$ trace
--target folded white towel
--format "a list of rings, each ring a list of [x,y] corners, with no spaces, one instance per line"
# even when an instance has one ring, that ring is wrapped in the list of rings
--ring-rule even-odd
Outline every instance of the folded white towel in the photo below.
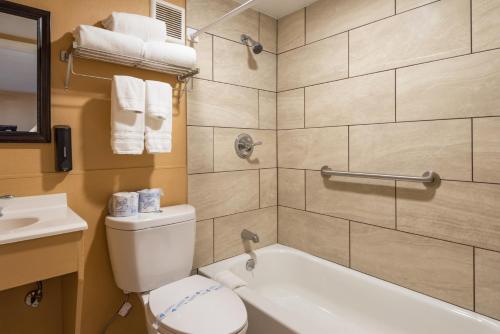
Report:
[[[196,53],[195,49],[187,46],[173,43],[161,42],[145,42],[144,45],[144,58],[155,61],[167,63],[174,65],[190,68],[194,68],[196,65]]]
[[[115,88],[115,92],[119,110],[130,111],[138,113],[145,113],[145,82],[142,80],[134,77],[126,76],[121,76],[115,75],[113,78],[113,87]]]
[[[108,18],[102,21],[103,26],[107,29],[112,31],[134,36],[146,41],[159,41],[163,42],[166,41],[167,35],[165,22],[151,17],[128,13],[118,12],[113,12]]]
[[[112,53],[122,55],[134,57],[142,57],[143,46],[144,42],[140,39],[136,37],[127,35],[88,25],[80,25],[74,30],[73,35],[78,46]]]
[[[145,135],[146,147],[148,153],[166,153],[171,152],[172,142],[172,87],[167,83],[152,81],[146,81],[146,131]]]
[[[145,86],[144,81],[136,78],[124,76],[114,76],[112,84],[111,97],[111,146],[115,154],[142,154],[144,147],[145,115],[144,111],[145,105]]]
[[[172,148],[172,118],[171,116],[164,120],[160,120],[151,116],[147,113],[146,118],[145,145],[146,145],[147,152],[152,154],[157,153],[167,153],[171,152]]]
[[[146,86],[146,113],[152,117],[162,120],[166,120],[168,117],[172,117],[172,88],[170,84],[162,82],[156,81],[152,81],[148,80],[145,82]]]
[[[214,279],[225,286],[232,290],[236,289],[237,288],[242,287],[247,285],[247,282],[242,279],[228,270],[223,270],[215,275]]]

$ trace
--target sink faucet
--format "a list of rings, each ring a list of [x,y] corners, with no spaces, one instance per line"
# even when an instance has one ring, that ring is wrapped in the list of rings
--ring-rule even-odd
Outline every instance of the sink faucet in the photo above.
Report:
[[[255,243],[259,242],[259,238],[257,234],[250,231],[246,229],[243,229],[241,233],[241,237],[243,240],[247,240],[251,241]]]

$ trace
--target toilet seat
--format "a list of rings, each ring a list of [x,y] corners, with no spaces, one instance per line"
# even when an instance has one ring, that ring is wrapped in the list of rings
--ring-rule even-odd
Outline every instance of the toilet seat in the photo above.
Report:
[[[247,325],[247,315],[245,306],[236,293],[215,281],[198,275],[194,275],[156,289],[149,293],[148,311],[152,327],[160,333],[165,334],[237,334],[245,332]]]

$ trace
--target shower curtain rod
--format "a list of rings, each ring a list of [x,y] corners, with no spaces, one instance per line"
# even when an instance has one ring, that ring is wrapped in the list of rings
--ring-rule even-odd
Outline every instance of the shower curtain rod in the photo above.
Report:
[[[228,19],[237,15],[243,11],[253,6],[253,4],[258,0],[249,0],[227,13],[220,17],[214,21],[206,25],[200,29],[191,34],[190,35],[190,39],[193,41],[200,35],[212,27]]]

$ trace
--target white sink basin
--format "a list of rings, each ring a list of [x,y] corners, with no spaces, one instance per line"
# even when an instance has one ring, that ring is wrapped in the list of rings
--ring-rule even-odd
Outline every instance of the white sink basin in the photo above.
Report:
[[[86,222],[68,207],[66,194],[49,195],[24,197],[6,199],[0,199],[0,205],[3,214],[0,218],[0,245],[10,243],[73,232],[85,230],[88,228]]]
[[[30,226],[39,222],[39,219],[34,217],[29,217],[25,218],[4,219],[0,221],[0,233],[5,233],[14,232],[19,229],[26,228]]]

